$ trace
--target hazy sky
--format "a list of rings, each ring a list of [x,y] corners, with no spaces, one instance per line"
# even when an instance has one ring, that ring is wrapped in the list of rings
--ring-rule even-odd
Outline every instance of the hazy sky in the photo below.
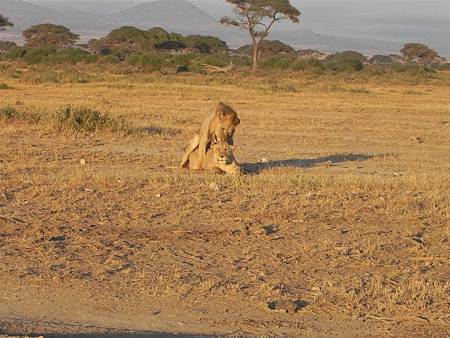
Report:
[[[325,35],[399,42],[424,42],[441,49],[449,56],[450,50],[450,0],[291,0],[292,4],[298,8],[302,13],[300,24],[295,25],[284,23],[276,25],[276,30],[291,31],[301,28],[309,29],[317,33]],[[217,20],[222,16],[231,13],[231,5],[224,0],[188,0]],[[151,0],[96,0],[92,2],[121,2],[124,6],[145,2],[151,2]],[[54,3],[69,2],[73,4],[79,2],[92,3],[88,0],[53,0]],[[37,4],[44,1],[47,7],[52,0],[23,0]],[[175,1],[173,0],[159,0],[163,1]],[[102,11],[102,6],[98,7]]]

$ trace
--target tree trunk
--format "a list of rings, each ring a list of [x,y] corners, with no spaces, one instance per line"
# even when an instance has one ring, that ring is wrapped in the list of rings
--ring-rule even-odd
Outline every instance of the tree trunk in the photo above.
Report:
[[[257,71],[259,58],[259,43],[255,42],[253,44],[253,50],[252,67],[252,71],[255,72]]]

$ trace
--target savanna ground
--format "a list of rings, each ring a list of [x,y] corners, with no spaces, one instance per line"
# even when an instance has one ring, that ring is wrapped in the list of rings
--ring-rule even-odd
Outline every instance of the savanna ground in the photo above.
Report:
[[[146,336],[153,332],[248,336],[377,337],[446,337],[449,328],[450,120],[450,74],[442,72],[425,79],[379,77],[374,79],[362,75],[318,76],[305,74],[223,75],[100,74],[89,68],[75,71],[70,67],[59,73],[69,75],[69,81],[55,70],[32,67],[16,71],[8,64],[0,77],[8,89],[0,90],[0,106],[42,114],[48,118],[38,121],[2,118],[0,127],[0,334],[41,334],[45,335],[110,333],[122,337]],[[184,147],[206,113],[212,110],[219,99],[234,106],[242,121],[236,133],[236,157],[249,174],[236,178],[177,169]],[[49,116],[66,104],[90,107],[107,113],[113,118],[124,118],[135,132],[109,131],[78,133],[54,128]],[[295,314],[269,310],[267,303],[280,300],[298,301],[301,305]],[[259,163],[262,157],[272,162]]]

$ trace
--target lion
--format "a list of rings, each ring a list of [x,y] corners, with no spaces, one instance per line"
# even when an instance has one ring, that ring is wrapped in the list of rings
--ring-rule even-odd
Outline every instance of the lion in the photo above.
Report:
[[[225,173],[237,176],[241,174],[241,169],[235,159],[233,151],[236,147],[224,141],[220,141],[215,137],[209,148],[204,159],[203,163],[199,163],[200,159],[199,156],[200,151],[198,146],[189,156],[188,161],[189,169],[194,170],[202,169],[218,173]]]
[[[198,159],[195,164],[199,167],[193,169],[200,169],[203,161],[204,161],[207,151],[214,137],[216,137],[219,143],[223,141],[231,145],[234,145],[233,137],[236,126],[239,126],[240,120],[236,112],[229,106],[221,102],[219,102],[216,108],[216,111],[208,114],[205,118],[198,133],[192,138],[183,156],[181,167],[188,167],[189,157],[198,147]]]

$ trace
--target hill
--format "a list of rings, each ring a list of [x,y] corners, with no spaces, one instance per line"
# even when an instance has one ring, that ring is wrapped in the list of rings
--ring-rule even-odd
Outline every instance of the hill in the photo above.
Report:
[[[11,19],[15,26],[1,37],[5,39],[13,38],[13,40],[20,40],[21,31],[33,25],[43,23],[49,23],[60,24],[70,28],[77,33],[85,37],[89,36],[93,36],[101,32],[105,32],[115,27],[116,23],[110,21],[106,19],[90,13],[81,11],[75,8],[49,8],[19,0],[0,0],[0,6],[2,14]]]
[[[197,33],[200,29],[204,34],[209,29],[222,28],[219,22],[200,9],[189,2],[184,0],[157,0],[151,2],[140,4],[124,10],[117,13],[112,16],[112,20],[119,22],[123,25],[130,25],[142,28],[146,28],[154,26],[161,26],[169,30],[175,30],[181,33],[187,33],[192,32]]]

